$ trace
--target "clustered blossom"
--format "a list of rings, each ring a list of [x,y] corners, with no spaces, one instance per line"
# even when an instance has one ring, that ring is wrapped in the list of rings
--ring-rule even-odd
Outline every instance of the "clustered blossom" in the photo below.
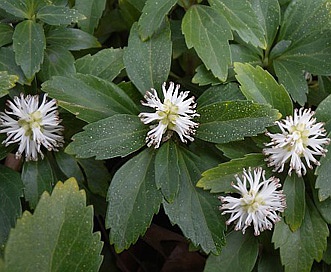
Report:
[[[167,91],[166,87],[166,83],[163,83],[162,88],[164,99],[164,103],[161,102],[155,89],[152,88],[150,91],[147,91],[144,97],[147,102],[141,101],[142,105],[155,109],[155,112],[151,113],[145,112],[138,114],[144,124],[154,123],[151,126],[151,130],[147,133],[146,142],[148,147],[154,145],[155,149],[159,147],[161,142],[167,140],[163,135],[167,132],[171,132],[175,131],[178,135],[182,142],[192,141],[195,139],[191,136],[195,134],[198,124],[191,119],[200,115],[196,113],[196,103],[194,103],[194,97],[187,98],[190,92],[179,92],[180,85],[175,86],[172,81]]]
[[[248,171],[243,170],[243,181],[236,174],[237,185],[233,184],[232,185],[238,192],[240,194],[240,198],[234,197],[233,196],[219,197],[223,204],[219,209],[223,211],[222,214],[230,214],[230,218],[226,222],[228,225],[236,221],[235,230],[242,230],[243,235],[246,229],[253,224],[254,228],[254,233],[256,236],[266,229],[271,230],[273,226],[273,223],[280,221],[280,217],[276,212],[283,212],[286,206],[285,196],[281,190],[278,190],[281,186],[279,179],[272,177],[265,179],[265,171],[260,168],[256,168],[253,172],[249,167]],[[247,189],[247,180],[249,184],[249,189]]]
[[[306,167],[302,159],[303,158],[309,168],[313,168],[310,162],[314,163],[315,165],[319,165],[319,161],[313,156],[320,155],[324,156],[327,151],[323,146],[329,144],[330,139],[326,137],[326,132],[323,127],[323,123],[316,123],[316,118],[313,118],[314,112],[309,109],[305,109],[301,108],[300,110],[295,109],[294,116],[288,116],[284,119],[276,122],[282,133],[271,134],[273,133],[267,133],[265,134],[271,138],[271,143],[264,144],[268,147],[263,150],[264,155],[270,155],[268,158],[268,166],[273,166],[275,167],[274,171],[283,172],[285,163],[290,159],[290,166],[288,172],[289,176],[294,169],[298,176],[306,175]]]
[[[43,146],[49,150],[57,150],[57,147],[62,146],[63,140],[62,132],[63,128],[60,124],[61,121],[58,116],[56,101],[55,99],[46,102],[47,94],[44,95],[41,103],[39,106],[39,96],[34,94],[34,96],[21,94],[20,97],[14,97],[14,103],[8,100],[7,105],[10,109],[0,113],[0,133],[7,133],[7,138],[2,142],[7,146],[13,143],[18,143],[19,145],[15,158],[20,159],[24,151],[26,160],[38,160],[38,152],[43,159],[43,154],[41,151],[41,146]]]

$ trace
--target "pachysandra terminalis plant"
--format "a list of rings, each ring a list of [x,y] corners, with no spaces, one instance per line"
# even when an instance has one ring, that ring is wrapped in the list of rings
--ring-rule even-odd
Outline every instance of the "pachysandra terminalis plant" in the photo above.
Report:
[[[331,271],[330,237],[331,217],[330,141],[331,123],[331,0],[147,0],[99,1],[77,0],[1,0],[0,5],[0,172],[0,270],[10,271],[54,269],[58,271],[107,271],[117,266],[121,270],[162,270],[233,271]]]

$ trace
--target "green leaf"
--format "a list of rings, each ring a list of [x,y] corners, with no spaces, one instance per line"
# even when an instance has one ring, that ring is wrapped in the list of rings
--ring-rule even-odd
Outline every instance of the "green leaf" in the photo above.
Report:
[[[201,108],[204,106],[212,104],[219,102],[225,101],[240,100],[244,100],[245,98],[239,89],[239,88],[238,84],[234,83],[226,83],[228,84],[213,86],[204,91],[198,98],[197,101],[197,105]]]
[[[261,56],[260,56],[255,52],[254,52],[249,48],[240,44],[230,44],[231,54],[233,64],[235,62],[250,63],[256,65],[261,65]]]
[[[330,28],[331,9],[330,0],[317,0],[313,1],[307,0],[301,0],[299,1],[292,1],[287,8],[285,12],[281,27],[280,28],[279,40],[290,40],[295,41],[305,37],[314,31],[320,31]]]
[[[75,3],[75,7],[80,13],[85,15],[87,19],[78,22],[78,25],[82,30],[91,34],[93,34],[95,30],[99,23],[100,18],[101,18],[106,6],[106,0],[76,0]]]
[[[33,215],[27,211],[24,212],[22,218],[17,221],[17,225],[10,233],[9,239],[5,251],[5,261],[6,271],[22,271],[26,270],[33,271],[98,271],[102,261],[101,251],[102,247],[101,237],[100,233],[92,233],[93,229],[93,210],[92,206],[86,207],[86,197],[84,191],[80,190],[74,178],[67,180],[64,184],[60,182],[57,183],[51,196],[45,192],[42,196]]]
[[[203,190],[211,190],[211,193],[231,192],[235,191],[231,185],[232,182],[234,182],[236,174],[241,174],[244,168],[248,169],[250,167],[254,168],[259,167],[267,168],[264,160],[265,159],[264,155],[260,154],[247,154],[244,158],[240,158],[231,160],[231,161],[219,164],[218,166],[207,170],[203,172],[200,179],[195,186],[205,189]]]
[[[15,59],[17,64],[20,65],[25,75],[30,83],[34,77],[35,73],[40,70],[40,65],[43,61],[44,55],[44,49],[46,48],[46,44],[44,32],[42,25],[31,20],[26,20],[19,23],[15,28],[13,36],[13,49],[15,53]]]
[[[106,228],[110,228],[110,243],[114,244],[116,252],[120,252],[127,248],[132,244],[136,242],[140,235],[144,234],[151,223],[154,214],[158,212],[162,199],[161,192],[157,189],[155,184],[154,161],[154,155],[152,149],[146,149],[124,164],[115,174],[108,191],[107,200],[109,203],[105,222]]]
[[[219,211],[218,207],[219,203],[217,197],[195,186],[196,181],[200,178],[201,172],[215,165],[185,149],[178,149],[178,162],[180,173],[180,179],[181,179],[179,191],[173,203],[169,203],[163,200],[163,205],[166,213],[173,224],[177,224],[181,229],[185,237],[191,240],[195,246],[200,246],[202,250],[208,254],[210,252],[218,254],[225,243],[224,235],[225,225],[224,218]]]
[[[2,0],[4,1],[0,1],[0,8],[4,9],[7,12],[19,18],[29,18],[27,5],[28,5],[27,1],[19,0]]]
[[[44,160],[24,162],[21,176],[24,186],[24,195],[26,200],[29,201],[30,206],[33,210],[36,207],[40,197],[44,191],[51,192],[52,190],[52,186],[56,181],[53,175],[52,168],[47,158],[42,159]]]
[[[275,38],[278,31],[281,20],[281,13],[280,6],[278,0],[252,0],[251,3],[252,7],[256,14],[258,18],[259,24],[263,27],[265,35],[265,38],[267,46],[266,48],[269,49],[273,44]]]
[[[89,54],[81,58],[76,60],[75,64],[77,72],[84,74],[90,74],[102,78],[106,80],[111,81],[124,69],[123,56],[123,49],[119,48],[116,49],[110,48],[104,49],[92,56]]]
[[[76,72],[74,64],[75,60],[72,54],[67,50],[61,47],[57,46],[50,46],[46,48],[44,56],[44,60],[41,66],[40,73],[39,71],[38,76],[43,82],[48,80],[53,76],[67,76]]]
[[[14,227],[16,222],[17,217],[21,216],[22,210],[20,198],[23,196],[23,184],[20,177],[19,173],[12,170],[0,164],[0,257],[2,254],[2,250],[7,240],[9,233],[10,229]]]
[[[47,44],[55,45],[60,46],[68,50],[79,50],[98,47],[102,47],[101,46],[96,37],[79,29],[60,27],[56,27],[58,28],[54,28],[47,32],[46,37]]]
[[[221,0],[223,1],[215,0],[209,0],[210,5],[227,19],[232,29],[236,31],[239,35],[241,39],[245,41],[246,43],[250,43],[254,46],[266,49],[266,42],[264,36],[264,30],[259,22],[258,18],[253,9],[249,1],[241,0]]]
[[[311,183],[312,192],[314,203],[325,221],[329,224],[331,224],[331,198],[327,198],[326,200],[322,201],[321,202],[318,198],[318,191],[314,189],[315,182],[313,179]]]
[[[194,5],[185,13],[182,23],[182,32],[184,33],[187,46],[190,48],[194,47],[195,50],[209,71],[210,69],[214,75],[222,81],[226,80],[228,73],[228,67],[231,63],[231,58],[230,47],[228,41],[233,38],[231,30],[225,18],[215,10],[210,7],[202,5]]]
[[[134,24],[131,29],[127,48],[125,49],[124,56],[124,62],[128,76],[134,84],[143,95],[151,88],[160,89],[163,82],[167,80],[170,70],[172,51],[171,34],[169,24],[167,24],[148,40],[144,42],[140,39],[138,31],[138,25]]]
[[[12,43],[13,29],[13,27],[9,25],[2,23],[0,23],[0,47],[4,46],[5,45]]]
[[[274,121],[279,118],[279,114],[277,110],[271,109],[270,105],[257,104],[250,101],[227,101],[225,102],[220,102],[198,108],[198,112],[201,116],[197,119],[200,124],[197,132],[196,137],[206,141],[217,143],[226,143],[232,141],[240,140],[247,136],[254,136],[264,131],[266,127],[273,125]]]
[[[89,75],[77,74],[70,77],[57,76],[42,84],[42,89],[50,95],[58,100],[58,104],[81,119],[87,122],[93,122],[120,113],[138,115],[139,111],[136,105],[124,91],[111,82]]]
[[[19,78],[15,75],[9,75],[7,71],[0,71],[0,97],[2,97],[8,94],[8,90],[14,87]]]
[[[244,140],[226,143],[224,144],[217,144],[216,147],[223,152],[223,154],[227,157],[231,159],[241,158],[245,156],[246,154],[255,153],[259,153],[261,152],[261,148],[250,138],[245,138]]]
[[[1,47],[0,50],[0,71],[7,71],[9,75],[14,75],[18,76],[18,82],[22,85],[26,83],[26,79],[21,68],[16,64],[15,59],[15,55],[12,49],[13,48],[5,47]]]
[[[86,17],[78,12],[77,10],[64,6],[59,6],[47,5],[39,10],[36,17],[42,21],[50,25],[68,25],[72,23],[77,23],[78,21],[86,19]]]
[[[270,73],[259,66],[254,67],[247,63],[245,64],[236,62],[238,63],[234,63],[234,69],[237,74],[236,78],[241,85],[241,90],[248,100],[263,104],[270,104],[273,108],[278,109],[283,116],[291,115],[293,112],[293,107],[291,99],[289,95],[283,86],[278,84],[274,77]]]
[[[68,154],[75,154],[80,158],[86,158],[95,156],[98,160],[112,158],[118,156],[123,157],[139,149],[145,145],[145,138],[149,129],[149,127],[143,124],[137,116],[122,114],[118,114],[92,123],[84,127],[84,131],[73,136],[73,142],[70,143],[65,150]]]
[[[323,122],[324,123],[324,127],[326,130],[327,131],[331,131],[331,95],[329,95],[319,104],[315,112],[315,116],[319,122]]]
[[[213,74],[210,70],[206,70],[208,69],[202,64],[200,65],[199,65],[195,71],[196,73],[192,79],[192,83],[197,84],[199,84],[199,86],[203,86],[211,84],[212,85],[217,85],[221,83]]]
[[[161,146],[156,154],[155,161],[155,180],[157,188],[160,189],[166,200],[171,203],[173,202],[178,192],[180,183],[180,172],[178,164],[178,151],[176,145],[173,141],[169,140]]]
[[[306,80],[305,80],[303,71],[297,69],[297,65],[294,63],[288,63],[275,60],[273,64],[277,76],[280,83],[285,86],[286,89],[290,94],[293,100],[297,102],[301,105],[304,105],[307,99],[306,95],[308,92],[308,86]]]
[[[272,241],[275,245],[275,249],[279,248],[282,263],[285,267],[285,271],[293,272],[300,271],[310,271],[314,260],[318,262],[322,259],[323,251],[325,251],[327,244],[327,238],[329,234],[328,226],[319,214],[309,198],[308,200],[304,218],[301,226],[297,231],[293,232],[290,229],[283,221],[276,223]]]
[[[151,0],[147,0],[143,9],[142,14],[139,19],[138,24],[139,28],[139,32],[143,41],[147,40],[150,37],[156,32],[161,25],[164,19],[173,6],[177,3],[177,0],[167,0],[159,1]]]
[[[240,232],[233,231],[227,235],[226,240],[226,245],[222,249],[221,255],[211,255],[207,258],[206,265],[204,269],[205,272],[223,272],[234,271],[249,272],[253,270],[255,263],[257,259],[259,249],[258,240],[252,235],[244,235]]]
[[[320,165],[316,168],[315,173],[315,175],[317,175],[315,186],[316,189],[318,189],[318,197],[319,201],[323,201],[330,197],[331,195],[331,178],[330,174],[331,160],[331,145],[328,145],[326,148],[328,151],[325,156],[326,157],[321,157],[320,161]]]
[[[303,221],[305,214],[305,186],[303,178],[299,178],[296,174],[291,176],[287,176],[284,183],[283,191],[286,196],[286,201],[287,207],[284,212],[285,221],[290,228],[292,232],[297,231],[300,227]]]
[[[76,160],[71,156],[67,154],[62,151],[58,152],[54,152],[54,157],[55,155],[56,162],[59,168],[62,172],[68,178],[73,177],[81,184],[84,180],[84,176]]]

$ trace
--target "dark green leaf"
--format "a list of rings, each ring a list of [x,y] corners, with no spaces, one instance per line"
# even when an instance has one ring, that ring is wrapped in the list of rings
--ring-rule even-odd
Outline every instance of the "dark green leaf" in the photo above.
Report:
[[[291,176],[287,176],[284,183],[283,190],[286,197],[286,201],[287,207],[284,212],[285,221],[290,228],[292,232],[297,231],[300,227],[304,218],[305,214],[305,186],[303,178],[299,178],[296,174]]]
[[[281,40],[271,49],[269,57],[270,59],[274,59],[281,56],[290,46],[293,43],[289,40]]]
[[[178,149],[180,177],[181,180],[178,194],[173,203],[163,202],[164,209],[171,222],[179,226],[186,237],[191,240],[194,245],[201,247],[203,251],[207,253],[212,252],[215,254],[219,253],[225,242],[224,236],[225,224],[224,219],[219,211],[218,206],[219,202],[216,196],[212,195],[208,192],[204,191],[199,188],[196,188],[195,184],[201,174],[205,169],[214,165],[190,152],[184,149]]]
[[[62,151],[58,152],[55,152],[54,154],[56,161],[56,162],[60,169],[66,176],[68,178],[73,177],[80,183],[84,182],[84,177],[82,172],[76,160],[71,156],[67,154]]]
[[[316,110],[316,114],[315,115],[318,121],[324,123],[324,128],[328,131],[330,132],[331,130],[331,95],[329,95],[319,104]]]
[[[139,111],[136,105],[125,92],[114,84],[110,82],[94,76],[81,74],[77,74],[70,77],[57,76],[42,84],[42,89],[50,95],[58,100],[59,105],[76,115],[81,119],[88,122],[92,122],[120,113],[138,115]]]
[[[1,47],[8,44],[12,43],[13,29],[11,26],[6,24],[0,23],[0,47]]]
[[[131,29],[127,48],[124,53],[124,62],[128,76],[134,84],[143,95],[151,88],[160,89],[163,82],[167,80],[169,74],[171,61],[172,49],[170,28],[168,24],[152,36],[148,41],[144,42],[140,39],[138,31],[138,25],[134,24]]]
[[[47,158],[42,159],[44,160],[24,162],[21,176],[24,186],[24,195],[27,201],[29,201],[30,206],[33,210],[35,208],[38,202],[40,197],[44,191],[51,192],[52,190],[52,186],[56,181],[53,175],[52,169],[50,164]]]
[[[7,239],[10,229],[14,227],[16,222],[17,217],[21,216],[22,211],[20,197],[24,196],[23,195],[23,185],[19,173],[12,170],[0,164],[0,249],[0,257],[2,254],[2,249]]]
[[[30,15],[29,14],[28,8],[29,4],[28,1],[20,0],[3,0],[1,1],[0,2],[0,8],[4,9],[7,12],[19,18],[29,18]]]
[[[226,80],[228,73],[228,67],[231,63],[231,55],[228,40],[232,39],[232,33],[229,25],[224,17],[216,11],[210,7],[202,5],[194,5],[185,13],[182,23],[182,28],[188,48],[194,48],[201,59],[204,63],[207,69],[211,70],[214,75],[222,81]]]
[[[19,78],[15,75],[9,75],[7,71],[0,71],[0,97],[2,97],[8,94],[8,90],[14,87]]]
[[[234,69],[237,74],[236,77],[241,85],[241,90],[248,100],[263,104],[270,104],[273,108],[278,109],[283,116],[291,115],[293,112],[293,107],[291,99],[289,95],[283,86],[278,84],[274,77],[270,73],[259,66],[254,67],[246,62],[246,64],[240,63],[234,63]]]
[[[250,2],[245,0],[221,0],[223,1],[215,0],[209,0],[210,5],[224,16],[230,24],[231,28],[237,32],[241,38],[243,40],[247,43],[250,43],[254,46],[266,49],[266,42],[264,36],[264,30],[259,22],[258,18],[253,9]]]
[[[80,191],[74,178],[68,180],[64,183],[58,182],[51,196],[47,193],[43,194],[33,215],[27,211],[24,212],[22,218],[18,220],[15,228],[10,233],[9,239],[5,251],[5,259],[6,271],[94,271],[98,271],[102,261],[101,251],[102,247],[101,237],[100,233],[92,233],[93,229],[93,210],[92,206],[86,207],[86,197],[84,191]]]
[[[281,18],[281,13],[280,6],[278,0],[253,0],[252,2],[251,0],[252,7],[256,14],[258,18],[259,24],[263,27],[265,35],[265,37],[267,45],[267,50],[272,46],[278,30],[280,24]]]
[[[227,235],[226,240],[226,245],[222,249],[221,254],[217,256],[215,255],[211,255],[208,257],[204,271],[207,272],[222,272],[235,271],[248,272],[252,271],[254,266],[257,259],[259,249],[258,240],[252,235],[242,235],[242,233],[233,231]]]
[[[170,140],[162,144],[162,145],[156,154],[155,161],[155,180],[157,188],[160,189],[165,198],[169,203],[173,202],[178,192],[180,183],[180,172],[178,164],[178,152],[176,146],[174,142]]]
[[[76,60],[75,65],[78,72],[84,74],[90,74],[102,78],[106,80],[111,81],[124,69],[123,56],[123,49],[117,48],[119,49],[108,48],[110,49],[104,49],[92,56],[90,55],[86,55],[81,58]]]
[[[73,142],[68,145],[65,151],[70,154],[75,154],[80,158],[96,157],[96,159],[106,159],[118,156],[122,156],[123,157],[139,149],[145,145],[145,138],[149,129],[149,127],[143,124],[137,116],[122,114],[118,114],[92,123],[84,127],[84,131],[73,136]]]
[[[231,185],[232,182],[234,182],[236,174],[241,174],[244,168],[247,169],[250,167],[254,168],[259,167],[265,168],[266,165],[264,159],[265,157],[261,154],[249,154],[242,158],[234,159],[228,162],[220,164],[216,167],[207,170],[202,173],[201,178],[197,183],[196,186],[204,189],[205,190],[211,190],[211,193],[231,192],[235,191]]]
[[[331,177],[330,173],[331,161],[331,145],[330,145],[326,148],[328,151],[325,156],[326,157],[321,157],[320,161],[320,165],[316,168],[315,175],[317,175],[315,186],[316,189],[318,189],[318,197],[319,201],[323,201],[330,197],[331,195]]]
[[[261,63],[261,57],[257,54],[251,50],[247,47],[239,44],[230,44],[231,53],[232,61],[233,62],[252,63],[250,64],[260,65]]]
[[[78,22],[78,25],[82,30],[91,34],[93,34],[95,29],[98,25],[100,18],[101,18],[106,5],[107,0],[76,0],[75,3],[75,7],[80,13],[85,15],[86,19]]]
[[[114,244],[116,252],[121,252],[132,244],[136,242],[140,235],[144,234],[151,223],[153,215],[158,212],[162,199],[162,194],[156,187],[155,183],[154,162],[154,155],[150,148],[145,150],[127,162],[116,172],[108,190],[107,201],[109,202],[106,217],[106,228],[110,228],[110,242]]]
[[[223,154],[227,157],[231,159],[242,158],[247,154],[254,153],[259,153],[261,152],[261,148],[257,146],[257,144],[250,138],[245,138],[245,139],[241,141],[237,141],[223,144],[217,144],[216,147],[223,152]]]
[[[58,27],[47,32],[46,37],[46,42],[52,45],[61,46],[66,49],[75,51],[76,50],[89,49],[87,48],[99,47],[101,46],[96,37],[93,36],[79,29]]]
[[[26,79],[22,70],[16,63],[15,60],[15,55],[12,49],[7,47],[1,47],[0,50],[0,70],[2,71],[6,71],[11,75],[15,75],[19,77],[18,81],[21,85],[22,84],[26,83]]]
[[[67,50],[61,47],[57,46],[50,46],[46,48],[44,56],[44,60],[41,66],[41,70],[38,74],[39,78],[43,81],[47,81],[49,79],[53,76],[67,76],[75,73],[74,58],[72,54]]]
[[[318,198],[318,191],[313,188],[315,184],[315,182],[316,181],[312,180],[311,185],[313,195],[314,203],[325,221],[329,224],[331,224],[331,198],[327,198],[326,200],[322,201],[321,202]]]
[[[218,102],[236,100],[244,100],[245,98],[239,89],[239,88],[238,84],[234,83],[226,83],[228,84],[213,86],[209,88],[205,91],[202,94],[197,100],[197,105],[201,108],[204,106],[216,103]]]
[[[172,20],[170,21],[171,33],[171,38],[173,46],[173,59],[176,59],[186,51],[187,51],[187,47],[185,41],[184,35],[182,34],[181,25],[181,20]]]
[[[50,25],[68,25],[72,23],[76,23],[81,20],[86,19],[86,17],[78,12],[77,10],[64,6],[59,6],[47,5],[39,10],[37,13],[37,18],[46,23]]]
[[[232,141],[240,140],[247,136],[254,136],[264,131],[266,127],[271,126],[279,117],[279,112],[271,108],[269,105],[257,104],[250,101],[228,101],[226,102],[222,102],[216,103],[199,108],[198,111],[200,118],[198,118],[199,126],[196,137],[210,142],[219,143],[226,143]]]
[[[196,73],[192,79],[192,83],[198,84],[201,86],[209,85],[209,84],[213,85],[217,85],[221,83],[219,79],[216,78],[210,70],[206,70],[208,69],[202,64],[200,65],[199,65],[195,71],[196,71]]]
[[[151,0],[147,0],[143,9],[142,14],[139,19],[138,23],[139,27],[139,32],[141,36],[142,40],[146,40],[154,34],[158,29],[161,25],[164,19],[173,6],[176,4],[177,0],[165,0],[159,1]]]
[[[34,77],[35,73],[39,71],[40,65],[43,61],[44,55],[44,49],[46,48],[46,44],[44,32],[42,25],[31,20],[26,20],[19,23],[15,28],[13,36],[13,49],[15,53],[15,59],[17,64],[20,65],[27,79],[31,82]]]
[[[304,218],[301,226],[297,231],[293,232],[290,229],[282,220],[276,224],[272,240],[275,245],[275,249],[280,248],[280,254],[282,263],[285,267],[285,271],[293,272],[300,271],[310,271],[314,259],[319,262],[322,258],[323,252],[326,248],[327,244],[327,238],[329,234],[328,226],[319,214],[309,198],[308,200]]]

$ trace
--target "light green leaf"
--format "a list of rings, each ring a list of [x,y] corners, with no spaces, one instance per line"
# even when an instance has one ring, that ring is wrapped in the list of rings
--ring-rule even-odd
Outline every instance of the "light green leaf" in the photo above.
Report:
[[[205,189],[203,190],[211,190],[211,193],[231,192],[235,191],[231,185],[231,183],[235,181],[235,175],[238,174],[240,175],[243,171],[243,168],[247,169],[250,167],[254,168],[259,167],[267,168],[264,160],[265,159],[264,155],[260,154],[249,154],[242,158],[234,159],[228,162],[222,163],[215,167],[207,170],[203,172],[200,179],[195,186]]]
[[[123,49],[119,48],[116,49],[110,48],[104,49],[92,56],[89,54],[81,58],[76,60],[75,65],[78,72],[84,74],[90,74],[102,78],[106,80],[111,81],[124,69],[123,56]]]
[[[218,143],[226,143],[232,141],[240,140],[247,136],[254,136],[265,131],[266,127],[273,125],[274,121],[280,117],[278,111],[271,108],[269,105],[257,104],[250,101],[228,101],[226,102],[222,102],[216,103],[199,108],[198,109],[199,116],[198,121],[200,124],[197,132],[196,137],[209,142]]]
[[[172,203],[178,192],[180,183],[180,172],[178,164],[178,153],[176,145],[173,141],[170,140],[164,143],[163,143],[156,154],[155,161],[155,180],[157,188],[160,189],[165,198],[168,202]]]
[[[68,154],[75,154],[80,158],[86,158],[95,156],[97,160],[112,158],[118,156],[123,157],[139,149],[145,145],[145,138],[149,129],[149,127],[143,124],[140,120],[138,116],[123,114],[118,114],[92,123],[84,127],[84,131],[73,136],[73,142],[70,143],[65,150]]]
[[[16,63],[15,60],[15,55],[12,49],[13,48],[5,47],[1,47],[0,50],[0,71],[7,71],[9,75],[14,75],[18,76],[18,81],[21,85],[22,84],[26,83],[26,79],[22,70]]]
[[[140,112],[136,105],[124,91],[111,82],[89,75],[77,74],[70,77],[57,76],[42,84],[42,89],[52,97],[57,99],[59,105],[75,115],[79,118],[87,122],[92,122],[120,113],[126,113],[136,115]]]
[[[7,240],[9,233],[10,229],[14,227],[16,222],[17,217],[21,216],[22,210],[20,198],[23,196],[23,184],[20,177],[19,173],[14,171],[13,170],[2,165],[0,165],[0,257],[2,254],[2,250]]]
[[[177,0],[165,0],[159,1],[151,0],[147,0],[143,9],[142,14],[139,19],[138,24],[139,28],[139,32],[143,41],[147,40],[150,37],[156,32],[161,25],[164,19],[173,6],[177,3]]]
[[[301,0],[299,1],[291,1],[285,12],[280,29],[279,40],[290,40],[295,41],[305,37],[314,31],[321,31],[325,29],[329,29],[331,25],[331,6],[329,0]]]
[[[74,64],[75,59],[71,53],[67,50],[61,47],[57,46],[48,46],[45,51],[44,60],[41,66],[40,73],[39,71],[38,76],[43,82],[48,80],[53,76],[67,76],[76,72]]]
[[[196,181],[200,178],[201,172],[215,165],[185,149],[178,149],[178,162],[180,173],[180,186],[179,191],[173,203],[169,203],[163,200],[163,205],[166,213],[173,224],[177,224],[181,229],[185,237],[191,240],[194,245],[200,247],[204,252],[218,254],[225,243],[224,235],[225,225],[224,218],[219,211],[218,207],[219,203],[217,197],[195,186]]]
[[[52,45],[61,46],[66,49],[72,51],[85,49],[97,47],[101,47],[101,45],[98,41],[96,37],[79,29],[60,27],[56,27],[47,32],[46,37],[47,43]]]
[[[0,23],[0,47],[1,47],[8,44],[12,43],[12,41],[13,31],[14,31],[12,26],[2,23]]]
[[[33,215],[27,211],[24,212],[22,218],[17,221],[17,225],[10,233],[9,239],[5,251],[5,264],[7,272],[16,271],[98,271],[102,261],[101,251],[102,247],[101,237],[100,233],[92,233],[93,229],[93,210],[92,206],[86,207],[86,197],[84,191],[80,190],[74,178],[67,180],[63,185],[62,181],[57,183],[51,196],[46,192],[42,195],[37,207]]]
[[[247,63],[245,64],[236,62],[238,63],[234,63],[234,69],[237,74],[236,77],[241,85],[241,90],[248,100],[263,104],[270,104],[273,108],[278,109],[283,116],[291,115],[293,112],[293,107],[291,99],[289,95],[283,86],[278,84],[274,77],[270,73],[259,66],[254,67]]]
[[[106,6],[106,0],[76,0],[75,3],[75,7],[80,13],[85,15],[87,19],[78,22],[78,25],[82,30],[91,34],[93,34],[95,30],[99,23],[100,18],[101,18]]]
[[[212,85],[217,85],[221,83],[220,80],[215,77],[212,72],[205,67],[206,66],[202,64],[200,65],[199,65],[195,71],[196,73],[192,79],[192,83],[197,84],[199,84],[199,86],[203,86],[211,84]]]
[[[278,0],[252,0],[251,3],[252,7],[256,14],[258,18],[259,24],[264,28],[265,38],[267,46],[266,49],[269,50],[273,44],[275,38],[281,21],[281,13],[280,6]]]
[[[330,174],[331,160],[331,145],[328,145],[326,148],[328,151],[325,156],[326,157],[321,157],[320,161],[320,165],[316,168],[315,173],[315,175],[317,175],[315,186],[316,189],[318,189],[318,197],[319,201],[323,201],[330,197],[331,195],[331,178]]]
[[[275,249],[279,248],[282,263],[285,267],[285,271],[293,272],[302,271],[310,271],[314,260],[319,261],[321,260],[327,245],[327,238],[329,234],[328,226],[321,217],[309,198],[308,200],[304,218],[301,226],[297,231],[293,232],[290,229],[283,221],[276,223],[272,241],[275,245]]]
[[[167,24],[151,37],[148,41],[144,42],[140,39],[138,31],[138,25],[134,24],[131,29],[127,48],[125,49],[124,56],[124,62],[128,76],[134,84],[143,95],[151,88],[158,90],[160,90],[162,83],[167,80],[170,70],[172,51],[171,34],[169,24]]]
[[[72,23],[77,23],[78,21],[86,19],[86,17],[78,12],[78,11],[65,6],[60,6],[49,5],[42,7],[37,13],[36,17],[42,21],[50,25],[68,25]]]
[[[9,75],[7,71],[0,71],[0,97],[2,97],[8,94],[8,90],[14,87],[19,78],[15,75]]]
[[[259,22],[258,18],[253,9],[250,2],[245,0],[208,0],[211,6],[225,17],[229,23],[232,29],[236,31],[239,35],[241,39],[245,41],[246,43],[250,43],[254,46],[266,49],[266,42],[264,36],[264,30]]]
[[[114,244],[116,252],[120,252],[127,248],[138,240],[139,236],[144,234],[151,223],[154,214],[158,212],[162,199],[162,194],[156,187],[155,183],[154,162],[154,155],[152,149],[146,149],[124,164],[115,174],[108,191],[107,200],[109,203],[105,221],[106,228],[110,228],[110,242]]]
[[[211,70],[214,75],[222,81],[226,80],[228,73],[228,67],[231,63],[231,55],[228,41],[233,38],[231,30],[225,18],[215,10],[210,7],[202,5],[194,5],[185,13],[182,23],[182,32],[184,33],[186,42],[188,48],[194,48],[208,70]]]
[[[300,227],[304,218],[305,214],[305,186],[303,178],[299,178],[296,174],[291,176],[287,176],[284,183],[283,191],[286,196],[286,201],[287,207],[284,212],[285,221],[290,228],[292,232],[297,231]]]
[[[290,94],[293,100],[297,102],[303,106],[307,100],[306,94],[308,93],[308,86],[306,80],[305,80],[303,71],[297,69],[297,65],[294,63],[288,63],[275,60],[273,64],[279,82],[284,85],[286,89]]]
[[[43,61],[44,55],[44,49],[46,48],[46,44],[44,32],[42,25],[31,20],[26,20],[19,23],[15,28],[13,36],[13,49],[15,53],[15,59],[17,64],[20,65],[25,75],[30,83],[34,77],[35,73],[40,70],[40,65]]]
[[[324,128],[329,132],[331,132],[331,95],[329,95],[319,104],[315,112],[315,115],[318,121],[324,123]]]
[[[204,272],[224,272],[233,271],[250,272],[253,270],[255,263],[257,259],[259,249],[258,240],[252,235],[247,234],[243,236],[241,232],[233,231],[227,235],[226,240],[226,245],[222,249],[221,254],[216,256],[211,254],[207,259],[205,269],[204,267]]]
[[[229,82],[231,83],[229,83],[221,85],[213,86],[204,91],[198,98],[197,101],[197,105],[201,108],[204,106],[224,101],[240,100],[244,100],[245,98],[241,91],[240,92],[238,84]]]
[[[40,197],[44,191],[51,192],[52,190],[52,186],[56,181],[52,171],[52,168],[47,158],[42,159],[44,160],[24,162],[21,176],[24,186],[24,195],[26,200],[29,201],[30,206],[33,210],[35,208],[38,202]]]

